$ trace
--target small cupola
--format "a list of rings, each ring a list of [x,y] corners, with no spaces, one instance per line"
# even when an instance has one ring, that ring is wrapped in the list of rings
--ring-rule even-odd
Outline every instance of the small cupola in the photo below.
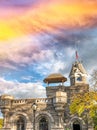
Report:
[[[67,78],[62,75],[63,74],[58,73],[55,73],[51,74],[43,80],[45,84],[46,82],[49,86],[50,83],[60,83],[64,84],[65,81],[67,81]]]
[[[66,80],[68,79],[61,74],[59,73],[54,73],[49,75],[42,81],[45,81],[43,82],[47,84],[46,91],[47,98],[48,97],[57,97],[55,95],[59,93],[60,93],[64,92],[64,82],[68,81]],[[65,93],[63,94],[67,95]]]

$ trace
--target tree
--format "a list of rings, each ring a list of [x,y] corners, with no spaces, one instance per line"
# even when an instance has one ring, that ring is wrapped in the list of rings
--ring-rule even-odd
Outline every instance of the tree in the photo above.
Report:
[[[97,112],[93,118],[94,126],[95,130],[97,130]]]
[[[97,70],[94,70],[91,76],[91,80],[90,81],[92,88],[92,90],[85,93],[81,93],[74,96],[72,100],[72,102],[70,106],[70,110],[72,114],[78,114],[79,116],[83,116],[85,112],[86,114],[87,112],[87,116],[88,116],[92,119],[93,119],[94,124],[95,126],[95,130],[97,130]]]
[[[86,118],[87,126],[88,128],[88,118],[91,117],[89,118],[94,119],[95,116],[97,112],[97,92],[95,91],[89,91],[91,92],[81,93],[80,93],[74,96],[71,103],[70,108],[71,115],[72,114],[78,114],[80,116],[84,116],[86,113]]]
[[[71,113],[76,113],[80,116],[85,110],[89,112],[90,117],[93,117],[95,114],[95,112],[97,108],[97,92],[96,91],[92,91],[90,92],[82,93],[78,94],[73,97],[72,102],[70,106]]]
[[[0,118],[0,128],[4,127],[3,126],[3,119]]]
[[[94,91],[97,91],[97,70],[94,70],[91,76],[92,77],[90,81],[92,88]],[[94,117],[93,118],[93,119],[95,130],[97,130],[97,111],[96,109],[96,113]]]

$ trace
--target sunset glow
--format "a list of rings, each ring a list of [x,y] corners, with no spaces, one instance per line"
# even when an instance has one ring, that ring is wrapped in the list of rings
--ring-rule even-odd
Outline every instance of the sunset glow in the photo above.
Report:
[[[89,76],[93,70],[97,69],[97,0],[0,0],[0,94],[4,94],[4,93],[13,95],[20,98],[27,98],[31,97],[33,92],[33,97],[45,97],[45,85],[42,80],[48,75],[52,73],[60,73],[64,75],[68,79],[65,85],[69,85],[69,75],[72,64],[75,62],[75,51],[78,50],[79,60],[83,62],[83,66],[85,63],[85,67]]]
[[[16,9],[12,9],[6,17],[4,16],[5,17],[0,20],[0,40],[7,40],[13,38],[19,37],[32,33],[32,34],[39,33],[43,31],[54,32],[54,31],[58,31],[57,28],[77,28],[81,26],[88,26],[91,24],[91,20],[90,23],[88,20],[88,25],[86,25],[88,19],[96,15],[97,15],[97,4],[93,4],[87,3],[89,4],[83,3],[72,3],[58,2],[53,2],[49,4],[46,3],[42,5],[39,7],[32,9],[32,7],[31,7],[25,11],[24,10],[24,14],[22,11],[22,16],[20,13],[20,17],[17,13],[16,15]],[[5,8],[4,11],[4,12],[8,12],[7,11]],[[3,13],[5,14],[7,13]],[[14,15],[15,13],[15,17]],[[8,16],[9,14],[9,18]]]

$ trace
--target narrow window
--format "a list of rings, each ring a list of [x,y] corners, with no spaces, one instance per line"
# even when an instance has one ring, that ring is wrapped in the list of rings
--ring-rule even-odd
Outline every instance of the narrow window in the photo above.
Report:
[[[24,119],[20,118],[17,120],[17,130],[25,130],[25,124]]]
[[[42,118],[39,123],[39,130],[48,130],[48,120],[47,122],[46,118]]]

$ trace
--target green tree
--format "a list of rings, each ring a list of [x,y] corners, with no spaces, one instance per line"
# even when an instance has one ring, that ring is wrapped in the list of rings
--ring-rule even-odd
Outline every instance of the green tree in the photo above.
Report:
[[[84,116],[82,115],[86,114],[87,127],[88,127],[88,121],[87,121],[89,118],[93,119],[93,122],[96,116],[97,108],[97,92],[95,91],[89,91],[91,92],[82,93],[75,95],[72,100],[70,107],[71,114],[78,114],[80,116]],[[96,123],[95,126],[96,128]]]
[[[95,127],[95,130],[97,130],[97,70],[94,70],[91,76],[90,85],[91,83],[91,89],[92,87],[91,91],[85,93],[81,93],[74,96],[72,100],[72,102],[70,106],[70,110],[72,114],[78,114],[79,116],[83,116],[84,114],[82,113],[87,112],[88,116],[93,119]]]
[[[3,119],[0,119],[0,128],[4,127],[3,126]]]
[[[97,92],[95,91],[90,91],[92,92],[81,93],[74,96],[71,103],[70,108],[71,113],[74,113],[72,114],[77,113],[80,117],[81,115],[84,111],[88,111],[89,112],[89,116],[92,117],[94,116],[97,108]]]
[[[95,130],[97,130],[97,112],[93,118],[94,126]]]

